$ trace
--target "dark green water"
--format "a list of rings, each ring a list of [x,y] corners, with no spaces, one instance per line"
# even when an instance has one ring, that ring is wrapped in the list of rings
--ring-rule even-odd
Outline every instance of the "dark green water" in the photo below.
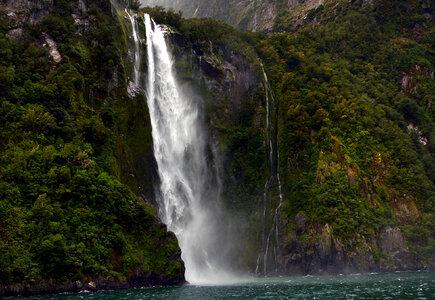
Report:
[[[78,294],[68,294],[34,297],[26,299],[52,299],[61,300],[90,299],[200,299],[331,299],[435,299],[435,272],[401,272],[397,273],[361,275],[292,277],[252,279],[244,283],[220,286],[201,286],[189,285],[178,287],[148,288],[122,291],[108,291],[92,293],[83,292]]]

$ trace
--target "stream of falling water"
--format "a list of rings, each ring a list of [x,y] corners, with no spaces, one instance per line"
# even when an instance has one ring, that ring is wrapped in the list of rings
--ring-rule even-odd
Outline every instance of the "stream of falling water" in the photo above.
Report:
[[[147,73],[141,76],[142,53],[141,40],[137,23],[138,15],[125,10],[131,23],[134,46],[134,73],[133,80],[137,91],[145,91],[151,121],[154,153],[158,168],[160,183],[156,191],[156,198],[158,205],[160,218],[177,236],[186,268],[185,276],[187,281],[194,284],[215,284],[232,283],[237,281],[235,275],[228,271],[223,254],[226,246],[219,237],[225,222],[217,204],[219,189],[211,187],[212,177],[206,158],[207,138],[202,129],[199,106],[197,102],[183,93],[173,71],[173,62],[165,40],[165,28],[155,23],[148,14],[144,14],[144,22],[146,34],[146,53]],[[279,218],[283,199],[277,159],[276,136],[271,135],[271,106],[275,105],[275,99],[266,74],[263,70],[266,93],[266,120],[268,164],[268,179],[265,185],[263,198],[262,251],[258,257],[256,270],[257,274],[268,274],[269,251],[273,246],[273,257],[276,267],[277,256],[279,252],[278,242],[279,238]],[[279,189],[280,204],[274,211],[272,227],[266,232],[266,214],[268,191],[277,184]]]
[[[134,42],[135,47],[134,52],[134,76],[133,81],[136,89],[141,85],[140,80],[140,70],[142,54],[140,48],[140,39],[137,20],[137,14],[130,14],[126,8],[125,11],[129,17],[130,21],[132,25],[132,34]]]
[[[198,284],[215,284],[224,282],[232,279],[229,273],[224,271],[219,259],[224,245],[216,245],[221,220],[215,220],[219,216],[215,189],[210,187],[211,177],[206,158],[206,137],[203,131],[199,116],[200,112],[197,103],[189,97],[184,95],[179,86],[173,72],[173,63],[164,36],[164,30],[151,19],[149,15],[145,14],[144,21],[146,30],[148,71],[147,75],[146,90],[147,101],[151,120],[155,159],[157,161],[160,183],[157,199],[159,204],[160,216],[167,225],[169,230],[173,231],[178,238],[186,268],[185,278],[188,282]]]
[[[275,242],[273,246],[273,255],[275,266],[275,272],[278,272],[277,266],[278,268],[277,260],[280,251],[279,244],[279,219],[283,202],[282,188],[279,171],[279,150],[277,146],[276,135],[274,139],[271,134],[271,126],[270,122],[271,116],[271,105],[270,100],[272,100],[272,105],[276,105],[273,92],[263,65],[261,65],[262,67],[265,90],[266,118],[266,144],[268,159],[268,167],[269,171],[268,180],[266,181],[262,200],[263,215],[262,216],[262,237],[261,239],[263,247],[263,253],[260,253],[257,259],[256,274],[260,274],[260,264],[262,260],[262,274],[266,275],[268,272],[268,262],[269,250],[271,246],[271,239],[274,233]],[[279,204],[274,211],[272,225],[266,239],[267,199],[267,192],[271,187],[273,180],[276,180],[278,186],[279,198]],[[274,142],[276,149],[276,154],[274,154]]]

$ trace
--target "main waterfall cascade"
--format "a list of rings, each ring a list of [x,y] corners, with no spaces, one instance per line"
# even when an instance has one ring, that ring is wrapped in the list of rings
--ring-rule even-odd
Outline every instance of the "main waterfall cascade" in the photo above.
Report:
[[[158,204],[160,217],[170,230],[176,234],[182,251],[182,258],[185,263],[186,270],[185,275],[187,281],[196,284],[217,284],[235,280],[225,266],[224,260],[225,248],[220,237],[224,236],[221,231],[226,225],[218,203],[219,193],[219,187],[213,186],[213,172],[206,157],[207,136],[202,129],[200,105],[192,97],[187,97],[183,92],[174,75],[173,62],[165,40],[165,29],[153,21],[148,14],[144,14],[144,22],[146,34],[146,56],[147,70],[143,81],[140,74],[142,49],[137,22],[139,16],[127,12],[131,23],[133,38],[135,43],[134,68],[133,80],[135,85],[145,93],[150,115],[155,159],[157,163],[160,183],[156,191],[156,199]]]
[[[276,103],[272,89],[266,73],[261,63],[263,74],[263,82],[265,90],[265,99],[266,113],[265,117],[266,139],[265,143],[267,152],[268,172],[268,178],[265,184],[262,200],[262,228],[261,239],[262,249],[257,259],[257,263],[255,273],[266,275],[272,272],[278,273],[278,258],[280,254],[280,247],[279,242],[280,238],[279,229],[279,220],[283,203],[282,187],[280,178],[279,167],[279,151],[277,141],[277,124],[271,124],[272,114],[272,110],[277,114]],[[273,211],[273,215],[272,224],[266,236],[267,222],[267,216],[268,196],[268,192],[275,187],[278,187],[279,203]],[[269,263],[273,263],[273,269],[269,268]],[[276,123],[277,116],[275,114],[274,119]]]
[[[201,107],[194,97],[187,97],[177,82],[173,68],[173,62],[165,40],[165,27],[155,23],[147,13],[143,17],[147,47],[142,47],[143,41],[140,36],[138,22],[141,17],[125,10],[131,24],[135,55],[131,55],[134,66],[131,80],[134,87],[133,92],[141,91],[145,93],[151,120],[154,154],[157,164],[160,181],[155,193],[160,217],[170,230],[177,235],[186,269],[185,277],[187,281],[197,284],[213,284],[234,282],[235,278],[225,263],[225,235],[223,228],[227,222],[222,219],[224,215],[219,206],[219,187],[214,185],[220,180],[213,179],[213,171],[206,157],[207,139],[201,120]],[[279,229],[281,210],[283,201],[278,162],[279,154],[277,143],[276,105],[273,93],[265,71],[263,69],[265,93],[266,119],[266,144],[268,159],[268,179],[265,184],[262,202],[263,207],[261,245],[261,249],[257,260],[256,273],[265,275],[277,271],[279,251]],[[273,201],[268,193],[278,187],[279,203],[274,209],[270,207]],[[142,59],[142,53],[146,48],[146,59]],[[272,217],[272,225],[267,222]],[[141,68],[144,62],[147,68]],[[147,70],[142,74],[141,69]]]

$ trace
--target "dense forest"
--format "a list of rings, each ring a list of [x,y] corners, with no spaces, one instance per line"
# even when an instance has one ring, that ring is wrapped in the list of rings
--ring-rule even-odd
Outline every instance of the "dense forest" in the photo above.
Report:
[[[333,272],[333,265],[361,271],[379,271],[433,268],[435,259],[435,108],[432,102],[435,97],[435,33],[433,4],[426,0],[331,1],[308,11],[303,21],[295,25],[294,16],[286,10],[279,11],[269,34],[241,31],[214,19],[184,19],[181,13],[161,8],[140,8],[152,15],[156,22],[170,26],[172,46],[180,80],[189,82],[203,92],[210,135],[222,156],[223,195],[225,206],[246,223],[242,229],[246,244],[237,253],[236,265],[246,271],[254,271],[258,254],[263,248],[261,222],[266,232],[276,225],[281,231],[275,242],[280,251],[274,262],[279,273],[321,273],[318,268]],[[82,1],[55,0],[48,13],[37,21],[20,23],[4,10],[0,14],[0,285],[52,283],[100,278],[115,281],[141,276],[161,284],[183,282],[184,267],[176,239],[157,218],[155,209],[151,206],[156,175],[148,113],[143,93],[128,95],[128,31],[120,15],[113,12],[109,1],[84,1],[86,9],[80,8]],[[227,73],[226,66],[231,57],[240,57],[257,82],[236,99],[227,94],[224,85],[213,91],[207,83]],[[270,121],[275,165],[269,166],[266,139],[266,93],[271,103]],[[62,59],[54,62],[49,43],[54,40]],[[191,55],[201,58],[197,67],[190,66]],[[283,204],[278,197],[278,178],[282,184]],[[213,72],[202,72],[208,58]],[[270,82],[270,92],[263,76],[262,66]],[[18,37],[10,34],[18,26],[22,30]],[[137,1],[130,1],[130,9],[139,9]],[[270,214],[262,221],[263,205]],[[272,177],[272,182],[265,191],[265,182]],[[277,209],[280,213],[277,221],[272,215]],[[345,258],[337,259],[337,253],[344,253]]]
[[[120,26],[113,20],[109,1],[91,1],[85,17],[92,22],[86,27],[77,28],[71,15],[76,9],[70,1],[55,1],[50,13],[35,25],[26,22],[19,40],[7,36],[8,29],[15,25],[1,12],[0,37],[1,58],[0,63],[0,119],[0,162],[0,285],[8,285],[16,283],[30,284],[88,280],[99,277],[122,282],[131,276],[156,277],[150,284],[183,282],[183,266],[176,238],[157,218],[154,208],[131,191],[138,187],[123,185],[120,173],[128,157],[119,155],[129,142],[125,136],[135,125],[125,117],[144,105],[141,98],[133,102],[127,96],[125,75],[121,72],[116,86],[110,86],[126,50]],[[47,34],[56,41],[62,62],[54,62],[47,47],[41,47]],[[146,112],[140,125],[147,128]],[[134,143],[147,143],[145,139]]]

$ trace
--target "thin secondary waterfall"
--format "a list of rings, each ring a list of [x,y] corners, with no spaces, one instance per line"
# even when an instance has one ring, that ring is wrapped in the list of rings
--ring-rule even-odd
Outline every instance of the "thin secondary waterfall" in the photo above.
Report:
[[[270,106],[269,93],[272,100],[273,105],[277,105],[271,86],[264,68],[261,64],[262,68],[263,74],[266,87],[267,117],[266,123],[266,127],[268,138],[267,136],[269,147],[269,163],[272,169],[271,174],[275,175],[277,180],[278,185],[280,202],[280,207],[283,203],[282,187],[281,183],[279,169],[279,151],[277,139],[277,124],[275,124],[275,135],[274,139],[275,144],[276,158],[275,160],[273,159],[274,155],[273,140],[271,136],[270,123]],[[275,115],[275,119],[277,118]],[[276,107],[275,112],[276,114]]]
[[[280,251],[279,244],[279,219],[283,202],[282,188],[279,171],[279,150],[277,146],[277,124],[274,124],[274,134],[272,134],[271,117],[271,107],[276,105],[272,89],[265,71],[262,64],[262,69],[265,89],[266,123],[266,145],[268,161],[268,178],[265,184],[262,200],[262,207],[263,211],[262,218],[262,229],[261,240],[263,249],[257,259],[256,274],[260,274],[260,272],[266,275],[269,271],[268,266],[270,251],[273,243],[273,261],[275,265],[275,272],[277,272],[277,260]],[[278,188],[279,198],[279,203],[273,213],[273,218],[272,225],[266,238],[267,203],[268,204],[267,192],[273,188],[275,179]],[[262,261],[262,270],[260,270],[260,264]],[[271,242],[273,238],[275,243]],[[275,114],[276,112],[276,108],[274,108]]]
[[[140,87],[141,83],[140,82],[140,70],[142,54],[140,50],[140,39],[137,20],[137,14],[130,14],[126,8],[125,11],[129,17],[130,21],[132,25],[132,34],[134,42],[135,47],[134,52],[134,76],[133,81],[135,85],[136,88]]]
[[[167,225],[169,230],[173,231],[178,238],[186,268],[186,280],[192,283],[200,283],[204,284],[220,282],[227,278],[227,274],[222,270],[218,259],[219,255],[219,245],[215,244],[218,234],[218,211],[215,205],[216,197],[214,190],[210,187],[211,177],[206,158],[206,137],[202,130],[200,119],[200,112],[197,103],[182,93],[173,72],[173,63],[165,41],[164,30],[151,19],[149,15],[145,14],[144,19],[146,31],[148,72],[147,71],[146,93],[152,127],[152,132],[155,158],[157,162],[160,179],[160,185],[157,198],[159,204],[160,216]]]

